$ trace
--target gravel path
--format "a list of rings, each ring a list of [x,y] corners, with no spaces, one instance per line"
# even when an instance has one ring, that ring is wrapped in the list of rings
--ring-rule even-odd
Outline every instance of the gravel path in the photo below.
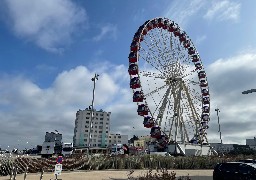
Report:
[[[103,171],[87,171],[67,172],[63,172],[58,178],[58,179],[67,180],[126,180],[128,177],[129,171],[125,170],[105,170]],[[168,170],[176,172],[176,177],[181,176],[185,176],[189,174],[189,175],[195,177],[192,179],[197,179],[196,176],[203,177],[201,176],[210,177],[206,179],[208,179],[212,178],[213,170]],[[39,180],[40,174],[28,174],[26,180]],[[43,180],[51,180],[55,179],[55,177],[53,173],[45,173],[43,177]],[[147,170],[134,170],[133,177],[141,176],[147,172]],[[20,174],[22,175],[17,175],[16,179],[19,180],[23,180],[24,178],[24,174]],[[11,177],[9,176],[2,177],[4,176],[0,177],[0,180],[7,180]],[[202,178],[197,178],[200,179]]]

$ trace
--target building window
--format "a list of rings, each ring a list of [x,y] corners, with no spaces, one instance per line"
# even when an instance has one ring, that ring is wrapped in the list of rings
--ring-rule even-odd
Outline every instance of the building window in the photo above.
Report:
[[[88,132],[88,130],[85,130],[85,132]]]
[[[105,132],[108,133],[108,131]]]
[[[87,111],[87,115],[90,115],[89,111],[88,113]]]
[[[97,137],[97,135],[94,135],[94,137]]]
[[[86,121],[87,125],[89,122],[90,121]]]
[[[103,129],[103,126],[99,126],[99,129]]]
[[[102,131],[99,131],[99,133],[102,133]]]
[[[95,122],[95,124],[98,124],[98,122]]]
[[[98,140],[98,142],[101,142],[101,140]]]
[[[100,124],[103,124],[103,122],[100,122]]]
[[[88,134],[84,134],[84,137],[88,137]]]
[[[84,139],[85,142],[87,142],[87,139]]]
[[[118,136],[118,138],[121,138],[121,136]]]
[[[102,138],[102,135],[97,136],[100,138]]]
[[[89,119],[89,117],[86,117],[86,119]]]
[[[109,116],[109,114],[106,115]]]
[[[109,118],[107,118],[107,121],[109,121]]]
[[[103,118],[100,118],[100,120],[103,120]]]
[[[103,114],[100,114],[100,116],[103,116]]]
[[[98,116],[98,113],[96,113],[96,116]]]
[[[97,126],[94,127],[97,128]]]

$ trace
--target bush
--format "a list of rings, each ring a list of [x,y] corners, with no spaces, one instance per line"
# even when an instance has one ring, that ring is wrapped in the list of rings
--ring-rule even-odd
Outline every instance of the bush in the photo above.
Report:
[[[157,169],[157,170],[154,174],[151,168],[144,176],[134,177],[133,178],[132,173],[135,171],[130,171],[130,174],[128,174],[128,179],[131,180],[176,180],[176,173],[173,171],[169,173],[167,169]],[[185,177],[179,177],[178,180],[192,180],[189,177],[189,176]]]

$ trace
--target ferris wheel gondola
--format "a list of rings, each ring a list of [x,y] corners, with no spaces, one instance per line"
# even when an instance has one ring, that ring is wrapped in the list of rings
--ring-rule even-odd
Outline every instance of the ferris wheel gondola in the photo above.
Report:
[[[206,131],[209,127],[208,123],[210,119],[210,97],[207,77],[200,56],[191,40],[185,31],[180,28],[177,23],[166,18],[156,18],[147,21],[140,27],[134,35],[130,48],[130,52],[128,57],[129,61],[129,65],[128,72],[130,76],[130,87],[133,91],[133,102],[137,102],[137,113],[144,118],[143,123],[145,128],[151,128],[150,134],[155,141],[159,149],[166,148],[166,146],[172,142],[182,141],[182,142],[202,144],[208,142]]]

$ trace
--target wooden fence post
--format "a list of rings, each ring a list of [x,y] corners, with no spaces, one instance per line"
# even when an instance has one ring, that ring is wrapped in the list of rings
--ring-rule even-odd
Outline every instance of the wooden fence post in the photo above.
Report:
[[[43,178],[44,170],[42,168],[41,171],[40,180],[44,179]]]
[[[12,166],[10,173],[10,180],[12,180],[14,168],[14,166]]]
[[[16,180],[17,171],[17,167],[14,167],[14,175],[13,180]]]
[[[26,180],[28,168],[27,166],[25,169],[24,178],[24,180]]]

